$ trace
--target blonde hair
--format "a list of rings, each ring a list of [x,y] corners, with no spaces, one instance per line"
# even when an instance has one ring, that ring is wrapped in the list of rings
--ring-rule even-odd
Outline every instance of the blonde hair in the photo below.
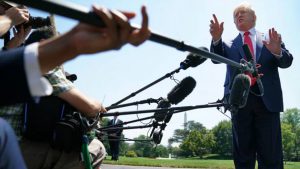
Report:
[[[246,1],[245,1],[240,4],[234,9],[233,15],[234,17],[237,12],[242,10],[245,11],[252,13],[254,15],[255,15],[255,11],[252,9],[251,4]]]

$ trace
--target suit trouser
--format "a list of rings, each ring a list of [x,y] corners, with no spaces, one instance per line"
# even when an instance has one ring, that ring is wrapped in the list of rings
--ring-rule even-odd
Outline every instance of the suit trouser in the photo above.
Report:
[[[265,106],[263,102],[261,97],[255,96],[250,92],[246,106],[238,111],[238,113],[232,114],[232,122],[233,144],[233,149],[234,161],[236,169],[254,169],[256,159],[258,160],[258,169],[283,169],[282,141],[281,140],[280,112],[269,112]]]
[[[109,141],[110,149],[111,150],[112,160],[118,160],[119,156],[119,147],[120,141]]]

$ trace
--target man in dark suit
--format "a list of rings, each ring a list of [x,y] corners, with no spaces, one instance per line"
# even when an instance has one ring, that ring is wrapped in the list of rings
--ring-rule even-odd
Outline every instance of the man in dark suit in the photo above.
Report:
[[[283,168],[282,142],[281,139],[280,114],[283,110],[283,102],[281,86],[279,77],[278,68],[288,68],[292,63],[293,57],[285,47],[281,40],[280,34],[273,28],[269,30],[269,39],[264,38],[262,33],[258,32],[255,28],[256,16],[254,11],[249,4],[243,3],[236,8],[233,13],[235,25],[239,32],[238,36],[235,39],[228,43],[223,42],[221,37],[223,32],[223,22],[220,24],[217,18],[214,14],[210,26],[210,33],[212,37],[211,51],[229,59],[239,62],[245,55],[241,47],[243,43],[248,45],[255,61],[262,66],[257,70],[264,75],[260,78],[264,87],[264,95],[260,97],[260,91],[254,78],[251,81],[251,88],[247,103],[244,108],[239,109],[237,113],[232,113],[233,151],[235,167],[238,169],[254,169],[256,158],[260,168],[275,169],[279,169]],[[224,87],[226,97],[230,93],[230,87],[237,70],[228,65]]]
[[[111,153],[112,157],[111,160],[113,160],[117,161],[119,158],[119,151],[120,141],[121,135],[123,130],[121,129],[114,129],[116,130],[111,130],[108,132],[108,136],[110,148]],[[121,127],[124,125],[120,125],[124,122],[118,118],[117,114],[113,119],[109,121],[108,126],[111,126],[116,125],[116,127]]]

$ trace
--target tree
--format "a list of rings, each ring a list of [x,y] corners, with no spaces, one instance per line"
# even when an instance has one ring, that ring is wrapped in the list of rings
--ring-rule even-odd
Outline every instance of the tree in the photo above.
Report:
[[[168,157],[168,150],[165,146],[161,145],[157,145],[157,147],[155,147],[154,152],[154,157]]]
[[[187,124],[187,128],[186,130],[182,129],[176,129],[174,132],[173,137],[172,137],[168,140],[169,142],[169,144],[176,143],[182,143],[184,140],[192,130],[199,131],[204,130],[202,129],[206,129],[205,128],[201,123],[193,121],[188,121]]]
[[[214,135],[216,144],[213,150],[213,152],[224,156],[225,155],[231,155],[232,153],[232,132],[231,121],[222,121],[218,123],[218,125],[213,128],[212,131]]]
[[[293,153],[296,145],[295,144],[295,137],[296,137],[295,133],[292,132],[292,125],[286,123],[282,123],[281,127],[282,131],[282,141],[284,157],[286,160],[290,161],[292,158]]]
[[[201,158],[202,158],[204,154],[212,152],[211,151],[211,150],[215,143],[214,138],[214,136],[212,132],[205,130],[198,131],[194,130],[190,132],[188,136],[183,142],[180,146],[181,149],[187,152],[191,152],[188,154],[194,156],[198,156]]]
[[[291,108],[293,109],[287,109],[283,114],[281,118],[281,121],[284,123],[290,124],[292,128],[293,133],[294,132],[299,128],[300,128],[300,110],[296,108]]]
[[[281,119],[282,123],[283,123],[291,125],[291,132],[295,134],[295,137],[294,142],[295,146],[293,152],[295,155],[295,160],[300,160],[300,125],[300,110],[296,108],[291,108],[293,109],[288,109],[282,114]]]
[[[148,141],[135,141],[133,145],[132,144],[131,149],[135,151],[137,155],[137,156],[142,157],[151,157],[153,153],[153,149],[154,145],[152,142]],[[144,135],[140,135],[136,138],[133,139],[139,140],[143,140],[150,139],[150,138]]]

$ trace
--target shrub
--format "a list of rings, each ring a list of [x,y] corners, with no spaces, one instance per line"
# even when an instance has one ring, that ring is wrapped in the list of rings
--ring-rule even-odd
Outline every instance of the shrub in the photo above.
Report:
[[[137,154],[133,151],[127,151],[125,156],[128,157],[137,157]]]

